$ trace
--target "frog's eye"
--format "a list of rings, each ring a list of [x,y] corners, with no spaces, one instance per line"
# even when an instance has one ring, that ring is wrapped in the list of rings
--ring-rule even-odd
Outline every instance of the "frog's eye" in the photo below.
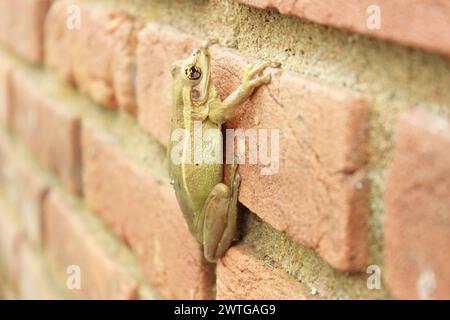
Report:
[[[202,75],[201,70],[200,68],[192,64],[190,64],[185,67],[184,71],[187,78],[187,79],[192,80],[196,80],[200,79],[201,75]]]

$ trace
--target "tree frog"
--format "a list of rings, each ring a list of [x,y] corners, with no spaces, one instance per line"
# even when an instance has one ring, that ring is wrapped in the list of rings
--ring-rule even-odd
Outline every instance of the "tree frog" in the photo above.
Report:
[[[241,179],[237,169],[236,161],[230,166],[228,184],[223,183],[224,168],[223,161],[216,163],[193,162],[191,158],[194,152],[193,139],[195,122],[200,123],[203,132],[208,129],[214,129],[220,132],[219,138],[208,141],[208,146],[201,145],[202,148],[218,148],[223,151],[222,125],[236,114],[240,104],[250,97],[254,89],[271,81],[271,74],[261,75],[262,71],[273,63],[263,62],[247,66],[244,71],[241,85],[232,93],[222,101],[218,95],[217,89],[210,79],[211,59],[209,48],[216,41],[207,41],[184,60],[177,61],[172,65],[171,72],[173,79],[171,133],[178,129],[183,129],[188,137],[183,143],[180,152],[182,161],[174,162],[172,158],[176,143],[170,139],[168,148],[170,177],[178,202],[186,220],[190,231],[197,240],[203,245],[204,255],[208,261],[215,262],[229,247],[236,236],[238,191]]]

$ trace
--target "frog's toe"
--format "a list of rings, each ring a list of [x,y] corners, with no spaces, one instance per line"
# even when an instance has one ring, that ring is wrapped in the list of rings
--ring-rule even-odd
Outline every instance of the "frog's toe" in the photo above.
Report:
[[[252,64],[250,64],[246,66],[243,71],[243,81],[249,81],[252,77],[251,72],[254,67],[254,65]]]
[[[268,74],[261,77],[259,77],[250,81],[249,86],[249,87],[254,88],[256,88],[264,84],[267,84],[271,82],[271,74]]]
[[[282,64],[281,63],[280,61],[271,61],[271,65],[270,66],[274,68],[280,68]]]
[[[252,67],[248,73],[249,77],[252,78],[256,75],[260,73],[265,69],[270,66],[272,62],[270,61],[263,61],[252,65]]]
[[[232,190],[234,193],[234,190],[238,190],[239,187],[241,182],[241,177],[239,173],[237,171],[234,176],[234,178],[232,182]]]
[[[270,82],[272,78],[271,74],[268,74],[260,78],[261,82],[265,83],[269,83]]]

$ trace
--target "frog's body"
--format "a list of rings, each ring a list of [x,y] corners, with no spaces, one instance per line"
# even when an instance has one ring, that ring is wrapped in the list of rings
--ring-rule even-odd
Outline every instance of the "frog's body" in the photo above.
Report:
[[[223,165],[221,160],[213,163],[201,161],[197,163],[193,162],[195,150],[194,126],[200,124],[203,133],[209,130],[217,130],[217,135],[206,143],[202,142],[201,148],[211,150],[223,150],[223,143],[221,130],[222,124],[234,116],[239,105],[250,96],[255,88],[270,81],[270,75],[255,77],[270,64],[262,63],[246,68],[242,85],[223,101],[219,97],[216,88],[210,79],[210,57],[207,43],[200,48],[196,50],[185,60],[176,62],[173,66],[172,71],[174,82],[172,101],[173,105],[172,124],[171,133],[183,128],[185,135],[181,151],[181,161],[174,162],[172,158],[172,152],[178,142],[170,139],[168,151],[169,157],[169,171],[177,199],[192,234],[204,247],[204,253],[207,260],[213,262],[225,252],[231,244],[236,233],[237,205],[237,197],[240,179],[236,164],[233,164],[230,173],[229,185],[223,184]]]

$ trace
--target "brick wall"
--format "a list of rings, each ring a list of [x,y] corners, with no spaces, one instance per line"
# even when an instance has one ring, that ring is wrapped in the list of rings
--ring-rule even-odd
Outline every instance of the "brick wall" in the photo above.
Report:
[[[450,245],[450,74],[449,6],[440,0],[393,1],[260,1],[206,0],[202,1],[110,0],[0,0],[0,298],[86,299],[333,299],[450,298],[450,265],[446,250]],[[168,180],[166,148],[170,130],[171,62],[184,57],[210,35],[220,40],[212,51],[212,77],[221,97],[226,97],[239,84],[242,71],[247,64],[269,59],[281,61],[283,67],[270,70],[272,82],[256,91],[226,128],[279,129],[279,172],[273,175],[260,175],[263,165],[241,165],[239,239],[216,264],[207,263],[201,247],[190,234]]]

